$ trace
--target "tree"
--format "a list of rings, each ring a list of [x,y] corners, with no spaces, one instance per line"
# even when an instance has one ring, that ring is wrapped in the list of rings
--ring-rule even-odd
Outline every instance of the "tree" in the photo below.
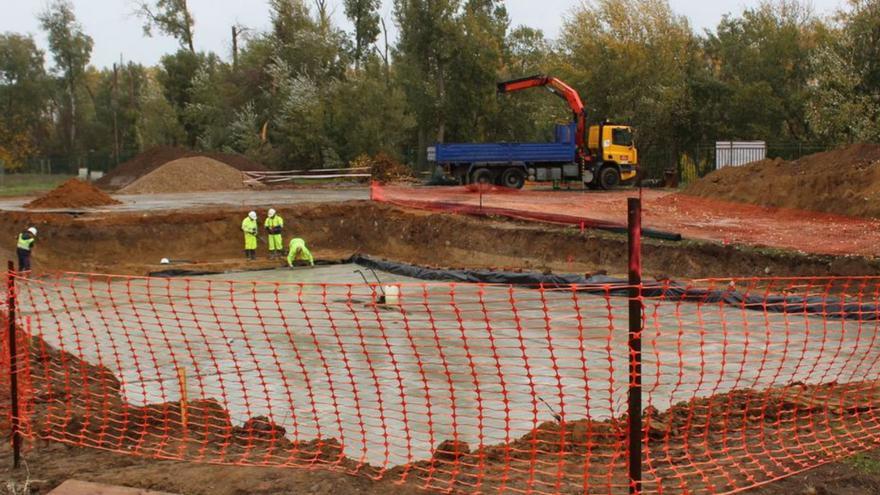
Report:
[[[438,142],[444,142],[446,132],[448,100],[447,85],[460,31],[456,16],[461,3],[457,0],[394,0],[394,16],[399,29],[399,41],[395,52],[398,77],[412,111],[416,117],[417,131],[418,162],[420,169],[424,166],[429,133],[433,132]]]
[[[50,123],[46,117],[48,107],[49,83],[44,66],[44,54],[37,47],[32,37],[10,33],[0,34],[0,153],[7,169],[21,164],[35,152],[37,142],[47,140],[46,131]]]
[[[381,0],[344,0],[344,9],[346,17],[354,24],[354,58],[356,70],[359,70],[361,63],[369,52],[368,48],[376,42],[380,33],[380,29],[379,25],[380,21],[378,10],[381,6]]]
[[[154,0],[150,1],[144,0],[137,4],[137,15],[144,19],[145,23],[143,27],[145,36],[152,36],[152,30],[156,27],[160,32],[176,38],[183,48],[188,49],[190,53],[196,54],[194,43],[194,19],[187,5],[187,0]]]
[[[687,122],[693,105],[688,91],[687,74],[698,53],[696,41],[686,18],[674,13],[665,0],[600,0],[576,8],[564,26],[560,43],[561,53],[560,75],[581,92],[591,121],[597,122],[607,118],[634,125],[637,129],[642,161],[659,168],[674,164],[676,155],[683,147],[687,132],[682,132],[681,125]]]
[[[838,13],[839,27],[834,31],[830,41],[815,53],[811,60],[811,79],[807,117],[811,126],[822,140],[829,143],[848,143],[864,141],[880,141],[880,63],[877,59],[880,55],[880,0],[852,0],[848,9]]]
[[[76,156],[79,150],[77,138],[78,100],[77,91],[84,78],[86,67],[90,59],[93,43],[92,38],[84,33],[75,16],[72,5],[68,0],[55,0],[39,17],[42,29],[47,32],[50,51],[52,52],[56,71],[60,73],[66,98],[62,120],[67,123],[66,145],[69,155]]]
[[[808,7],[794,0],[779,0],[760,4],[757,8],[747,9],[738,17],[726,16],[720,23],[715,33],[708,36],[704,48],[715,78],[725,86],[726,112],[711,118],[727,123],[723,131],[726,138],[755,139],[785,138],[804,141],[812,136],[805,124],[806,87],[810,78],[809,63],[812,54],[824,35],[822,26]]]

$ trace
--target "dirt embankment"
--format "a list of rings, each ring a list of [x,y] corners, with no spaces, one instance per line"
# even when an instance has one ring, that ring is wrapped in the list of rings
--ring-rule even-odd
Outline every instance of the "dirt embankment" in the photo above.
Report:
[[[761,161],[739,167],[727,167],[712,173],[688,186],[683,193],[688,195],[768,206],[802,209],[847,215],[880,218],[880,145],[868,144],[858,144],[841,149],[811,155],[789,162],[778,159]]]
[[[119,190],[119,194],[145,194],[235,190],[247,189],[240,171],[222,162],[203,156],[196,156],[183,158],[167,163],[145,175]]]
[[[626,236],[587,231],[583,235],[575,229],[452,215],[432,215],[364,201],[339,204],[316,204],[277,208],[287,221],[285,238],[295,234],[306,239],[318,259],[339,259],[357,253],[431,266],[461,268],[499,268],[572,273],[595,273],[603,270],[616,275],[626,274]],[[243,262],[240,222],[247,212],[246,208],[208,211],[143,215],[130,213],[88,215],[76,218],[67,215],[33,214],[9,212],[0,218],[0,233],[10,238],[33,222],[41,231],[41,243],[35,251],[36,266],[41,269],[143,274],[163,268],[157,264],[161,258],[195,261],[184,268],[217,270],[254,265]],[[779,275],[786,276],[870,275],[880,273],[880,260],[854,256],[818,256],[711,243],[646,240],[642,249],[646,275],[688,278]],[[265,260],[265,246],[261,244],[259,254]]]
[[[147,150],[115,168],[95,183],[102,188],[110,190],[117,190],[125,187],[168,163],[187,158],[200,157],[212,159],[239,171],[266,170],[264,166],[241,155],[222,153],[196,152],[183,148],[164,146],[159,146]]]
[[[121,203],[89,183],[76,179],[70,179],[51,191],[25,205],[26,208],[35,209],[86,208],[119,204]]]

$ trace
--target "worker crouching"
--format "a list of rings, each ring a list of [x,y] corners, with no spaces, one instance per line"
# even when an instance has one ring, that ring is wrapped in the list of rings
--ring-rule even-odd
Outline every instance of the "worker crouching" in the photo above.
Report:
[[[246,258],[249,260],[255,260],[256,256],[258,228],[257,215],[255,211],[251,211],[241,224],[241,228],[244,234],[245,252]]]
[[[27,272],[31,271],[31,256],[33,247],[36,241],[37,233],[37,229],[34,227],[30,227],[18,235],[17,243],[17,252],[19,271],[22,272]]]
[[[275,209],[269,209],[267,218],[264,223],[268,238],[269,259],[282,258],[284,246],[283,241],[283,233],[284,221],[282,217],[278,215]]]
[[[293,267],[295,262],[299,260],[307,262],[310,266],[314,266],[314,259],[304,240],[300,238],[295,238],[290,241],[287,261],[289,267]]]

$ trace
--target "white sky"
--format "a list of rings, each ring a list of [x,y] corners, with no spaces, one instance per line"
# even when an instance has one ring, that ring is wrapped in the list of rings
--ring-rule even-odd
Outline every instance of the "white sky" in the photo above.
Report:
[[[174,40],[161,36],[143,38],[140,20],[131,14],[134,9],[131,0],[73,0],[77,17],[87,33],[93,37],[95,44],[92,56],[92,64],[107,67],[122,57],[127,61],[131,60],[150,65],[155,64],[163,54],[176,50],[177,44]],[[236,23],[259,30],[267,28],[269,21],[267,0],[187,0],[196,20],[195,33],[197,49],[213,51],[228,59],[231,49],[231,26]],[[577,0],[505,0],[513,25],[523,24],[543,30],[548,37],[556,37],[568,12],[581,2]],[[760,0],[669,0],[675,11],[688,17],[697,31],[713,28],[725,13],[740,13],[745,7],[757,5]],[[46,47],[45,38],[39,28],[35,15],[48,5],[47,0],[0,0],[0,32],[13,31],[33,34],[42,48]],[[826,14],[833,12],[845,0],[811,0],[817,13]],[[338,23],[348,30],[340,0],[329,0],[335,6],[334,17]],[[393,39],[394,31],[391,15],[392,0],[383,0],[383,12]]]

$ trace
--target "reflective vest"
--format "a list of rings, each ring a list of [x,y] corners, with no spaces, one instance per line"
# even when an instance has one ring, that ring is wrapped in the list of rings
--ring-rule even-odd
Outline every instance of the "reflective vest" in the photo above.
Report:
[[[17,247],[19,249],[30,251],[36,239],[30,232],[29,232],[19,234],[18,238]]]
[[[265,228],[268,230],[270,234],[280,234],[283,228],[284,224],[283,218],[277,214],[272,217],[267,217],[264,223]]]
[[[256,235],[258,229],[258,225],[256,220],[251,219],[250,217],[246,217],[242,222],[241,227],[245,234]]]

